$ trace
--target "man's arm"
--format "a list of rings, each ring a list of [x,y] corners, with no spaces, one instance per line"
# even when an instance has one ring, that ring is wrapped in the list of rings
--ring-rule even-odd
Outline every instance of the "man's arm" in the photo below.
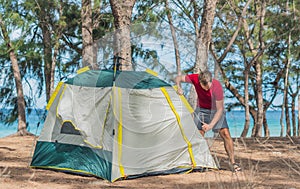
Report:
[[[213,128],[218,121],[219,121],[222,116],[224,109],[224,100],[220,100],[222,101],[216,101],[216,108],[217,110],[212,120],[209,124],[204,124],[202,127],[202,128],[205,132],[208,131]]]
[[[181,87],[181,82],[186,82],[185,77],[185,75],[178,75],[174,80],[177,87],[177,92],[179,95],[183,95],[183,91]]]

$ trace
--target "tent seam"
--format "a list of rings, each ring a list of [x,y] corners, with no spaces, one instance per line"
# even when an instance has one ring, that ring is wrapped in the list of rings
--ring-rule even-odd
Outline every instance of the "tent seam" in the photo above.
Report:
[[[53,103],[56,98],[57,95],[60,90],[61,86],[65,83],[62,82],[59,82],[56,88],[52,94],[52,95],[46,107],[46,110],[49,110],[51,107]]]
[[[183,128],[181,123],[180,118],[173,104],[167,91],[164,87],[162,87],[160,88],[162,92],[167,100],[167,102],[168,102],[171,109],[175,115],[177,121],[182,135],[184,140],[187,144],[188,146],[188,150],[193,167],[196,167],[196,164],[192,150],[192,146],[190,142],[186,137],[184,133]]]
[[[121,161],[122,157],[122,133],[122,104],[121,100],[122,96],[121,89],[116,87],[117,86],[113,86],[113,93],[115,98],[114,103],[114,112],[117,108],[116,97],[118,95],[119,103],[119,113],[118,130],[118,161],[120,173],[122,177],[125,177],[124,168]],[[116,88],[118,93],[118,94],[114,94],[116,93]]]

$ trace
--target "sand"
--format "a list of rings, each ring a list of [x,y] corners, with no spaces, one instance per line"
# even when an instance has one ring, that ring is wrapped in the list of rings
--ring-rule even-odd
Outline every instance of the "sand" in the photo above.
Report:
[[[194,172],[187,174],[175,174],[169,175],[151,176],[128,180],[117,181],[113,183],[97,178],[77,175],[41,169],[33,169],[29,167],[34,148],[36,138],[32,136],[20,137],[5,137],[0,139],[0,189],[15,189],[26,188],[31,189],[35,188],[50,189],[58,188],[63,189],[100,188],[173,188],[183,189],[192,188],[267,188],[273,189],[280,188],[292,189],[295,188],[300,188],[300,138],[246,138],[247,139],[237,138],[234,139],[236,161],[241,164],[243,168],[243,172],[234,173],[230,170],[227,157],[223,146],[223,142],[219,139],[209,140],[211,144],[211,151],[217,162],[221,165],[221,170],[208,170],[204,172]]]

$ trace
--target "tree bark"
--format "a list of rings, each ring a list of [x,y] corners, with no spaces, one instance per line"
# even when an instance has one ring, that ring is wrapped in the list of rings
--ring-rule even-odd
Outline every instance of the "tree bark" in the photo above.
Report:
[[[263,99],[262,82],[262,69],[263,61],[261,60],[259,60],[255,62],[256,76],[256,97],[258,114],[257,115],[257,121],[256,128],[254,133],[255,137],[261,137],[262,135],[262,127],[268,125],[263,125],[264,115],[264,103]],[[263,35],[264,27],[264,21],[266,10],[266,4],[265,0],[263,0],[261,3],[260,14],[260,23],[259,36],[259,40],[260,48],[261,50],[265,48],[264,43]],[[266,131],[269,128],[265,128]]]
[[[177,72],[178,75],[181,75],[181,71],[180,56],[179,47],[174,26],[173,23],[173,21],[170,9],[169,10],[169,5],[168,0],[165,0],[165,8],[167,12],[167,16],[171,32],[173,42],[174,46],[175,53],[175,57]]]
[[[291,36],[291,32],[289,32],[288,39],[288,47],[287,62],[285,78],[284,89],[286,94],[285,101],[285,108],[286,124],[286,136],[291,136],[291,128],[290,119],[288,101],[288,92],[289,80],[289,76],[290,60],[290,50]]]
[[[47,28],[46,26],[42,26],[43,39],[44,49],[44,74],[46,90],[46,101],[48,102],[50,98],[51,88],[51,75],[52,51],[51,39],[51,35],[50,31]]]
[[[241,137],[245,137],[247,136],[250,124],[250,120],[249,103],[248,105],[249,101],[249,88],[248,90],[249,84],[249,70],[245,70],[244,73],[245,76],[244,81],[244,88],[245,86],[244,90],[245,98],[244,96],[245,102],[245,119],[244,128],[242,132]],[[246,65],[245,67],[247,67]]]
[[[286,100],[284,105],[285,107],[285,116],[286,120],[285,118],[286,122],[286,136],[291,136],[291,127],[290,118],[289,109],[288,100]]]
[[[291,106],[292,122],[293,137],[294,136],[299,136],[297,132],[297,119],[296,121],[297,117],[296,112],[297,94],[299,98],[300,96],[299,94],[300,90],[300,82],[299,77],[300,75],[298,75],[297,78],[296,86],[299,86],[296,89],[296,91],[292,91],[294,90],[289,86],[289,88],[291,92],[290,97],[291,95],[291,101],[292,99]],[[298,109],[300,109],[299,107]],[[299,116],[298,117],[299,119]],[[299,124],[299,121],[298,122]],[[299,129],[298,130],[299,132]]]
[[[36,14],[39,16],[39,25],[42,31],[42,34],[44,49],[43,48],[44,54],[44,77],[46,92],[46,102],[48,102],[50,98],[51,92],[51,78],[52,58],[52,48],[50,24],[50,18],[48,13],[47,12],[47,6],[52,6],[46,1],[44,2],[40,1],[36,1],[37,5],[39,9]]]
[[[114,18],[114,24],[116,31],[115,30],[114,45],[114,49],[115,65],[121,70],[133,70],[132,63],[131,49],[130,32],[132,10],[135,3],[135,0],[110,0],[110,3],[112,10]]]
[[[254,135],[256,137],[261,137],[262,135],[263,117],[263,111],[264,113],[263,104],[263,100],[262,83],[262,75],[261,62],[257,62],[255,67],[256,69],[256,97],[258,113],[257,116],[257,120],[256,127]]]
[[[298,94],[298,132],[297,136],[300,136],[300,94]],[[298,86],[299,92],[300,90],[300,86]]]
[[[95,61],[94,63],[94,58],[96,55],[94,54],[93,43],[93,35],[92,37],[93,30],[92,9],[91,0],[82,0],[81,18],[82,20],[82,66],[84,67],[89,66],[93,69],[99,69]]]
[[[196,57],[195,64],[194,73],[199,73],[202,69],[202,71],[207,69],[208,62],[208,54],[211,41],[212,31],[212,27],[214,20],[217,0],[206,0],[204,4],[202,17],[200,29],[200,30],[195,32],[199,34],[197,34],[196,37]],[[196,11],[197,7],[195,6],[194,11]],[[197,3],[194,1],[193,1],[193,2]]]
[[[270,137],[270,132],[268,128],[267,118],[266,115],[266,111],[264,111],[263,121],[264,135],[268,137],[269,135]]]
[[[288,54],[286,58],[285,73],[284,82],[283,97],[282,108],[282,112],[280,120],[281,128],[280,136],[283,136],[284,128],[283,120],[285,114],[286,126],[286,135],[291,136],[290,123],[289,111],[288,104],[288,89],[289,81],[288,81],[289,76],[290,58],[289,60],[290,52],[290,44],[291,32],[289,32],[288,47]]]
[[[293,133],[292,131],[293,135],[291,136],[297,136],[296,131],[297,131],[296,124],[296,113],[295,109],[296,111],[295,104],[296,106],[296,101],[295,97],[292,96],[291,110],[292,114],[292,127]]]

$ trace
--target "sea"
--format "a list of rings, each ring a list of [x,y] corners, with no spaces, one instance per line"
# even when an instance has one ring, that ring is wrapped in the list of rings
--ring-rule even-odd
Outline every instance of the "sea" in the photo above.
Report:
[[[241,134],[243,130],[245,119],[244,111],[234,110],[235,111],[230,111],[226,113],[226,118],[229,126],[230,132],[232,137],[240,137]],[[31,111],[31,112],[27,117],[27,130],[35,135],[39,136],[43,127],[44,121],[46,116],[46,112],[41,111],[43,110],[39,110],[37,111]],[[266,115],[271,137],[275,137],[280,136],[281,129],[280,120],[281,115],[281,111],[268,111]],[[2,138],[15,133],[17,132],[17,122],[7,125],[3,123],[0,122],[0,138]],[[252,130],[253,126],[253,121],[251,121],[247,137],[250,137],[251,135]],[[212,131],[211,133],[207,133],[207,136],[211,136],[213,135]],[[283,136],[285,136],[285,128],[284,131]],[[297,118],[298,114],[296,111],[296,116]],[[263,135],[264,137],[264,133],[262,130]]]

